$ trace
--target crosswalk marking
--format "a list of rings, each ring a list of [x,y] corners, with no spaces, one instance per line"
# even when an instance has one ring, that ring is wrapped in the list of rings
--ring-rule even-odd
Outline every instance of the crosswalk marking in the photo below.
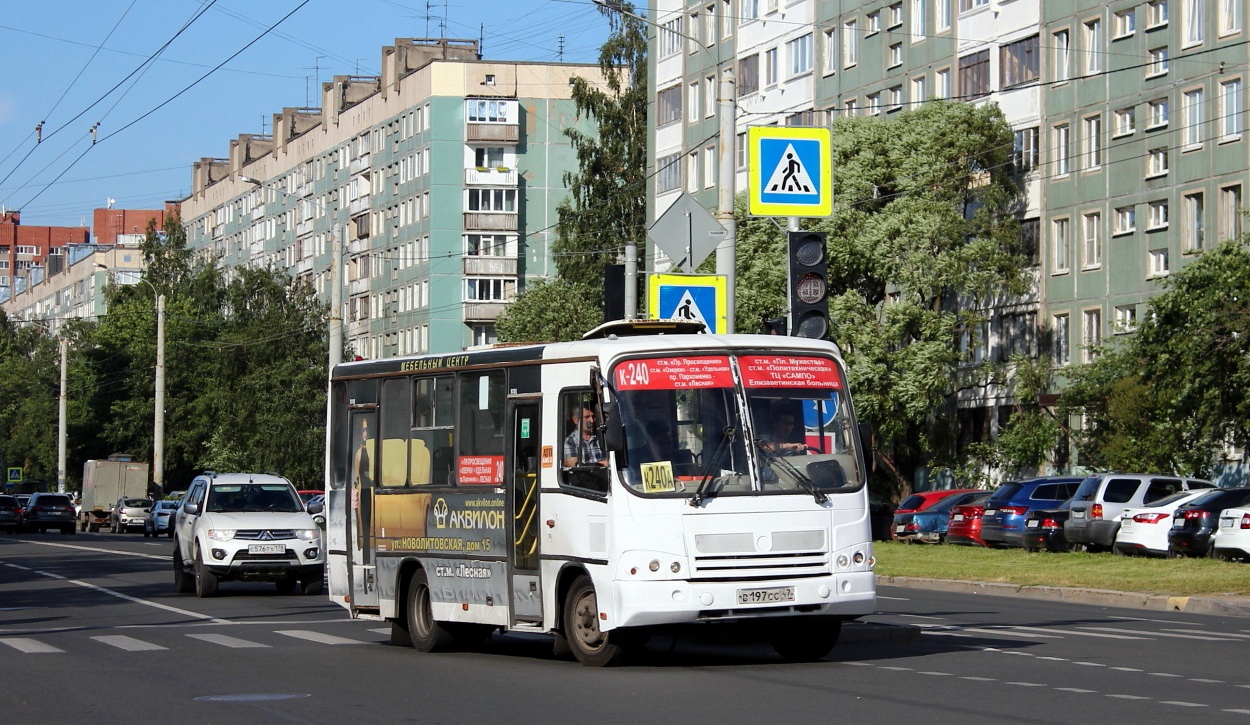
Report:
[[[366,644],[366,642],[322,633],[309,630],[278,630],[276,633],[296,638],[326,644],[336,645],[353,644]]]
[[[213,634],[187,634],[186,636],[190,638],[215,644],[231,648],[268,648],[268,645],[221,634]]]
[[[41,642],[37,640],[26,638],[0,638],[0,643],[7,645],[25,653],[61,653],[65,651],[58,648]]]
[[[1123,633],[1135,635],[1139,635],[1146,634],[1152,636],[1191,639],[1210,641],[1227,641],[1220,637],[1179,634],[1163,632],[1143,632],[1136,630],[1118,628],[1100,627],[1081,627],[1078,629],[1104,632]]]
[[[165,650],[168,648],[124,635],[104,635],[100,636],[94,636],[90,639],[127,651],[152,651]]]
[[[1190,634],[1213,635],[1218,634],[1205,630],[1182,629],[1170,628],[1166,628],[1162,631]],[[1250,639],[1250,634],[1224,633],[1218,633],[1220,637],[1225,637],[1243,639]]]
[[[1080,636],[1100,638],[1107,638],[1129,640],[1146,640],[1150,639],[1149,637],[1135,636],[1095,632],[1085,632],[1073,630],[1066,630],[1021,626],[1014,626],[1010,629],[1016,630],[1035,631],[1047,632]]]

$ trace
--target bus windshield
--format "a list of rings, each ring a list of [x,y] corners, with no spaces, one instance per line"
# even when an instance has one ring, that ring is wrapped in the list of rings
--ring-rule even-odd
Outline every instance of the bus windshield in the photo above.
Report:
[[[708,477],[707,493],[718,495],[755,495],[763,493],[809,494],[815,491],[858,490],[862,479],[842,373],[835,360],[807,355],[749,355],[741,354],[637,359],[620,362],[613,370],[612,382],[617,393],[626,446],[626,455],[616,458],[621,480],[635,492],[645,495],[691,496]]]

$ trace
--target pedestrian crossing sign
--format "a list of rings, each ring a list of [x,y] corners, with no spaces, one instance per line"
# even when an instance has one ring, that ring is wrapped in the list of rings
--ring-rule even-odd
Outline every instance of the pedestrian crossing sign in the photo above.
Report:
[[[832,153],[830,128],[763,126],[748,128],[747,165],[750,214],[757,216],[780,216],[825,217],[832,214]]]
[[[710,333],[727,333],[727,298],[726,277],[721,275],[665,274],[651,274],[648,278],[648,310],[650,319],[677,319],[704,323]]]

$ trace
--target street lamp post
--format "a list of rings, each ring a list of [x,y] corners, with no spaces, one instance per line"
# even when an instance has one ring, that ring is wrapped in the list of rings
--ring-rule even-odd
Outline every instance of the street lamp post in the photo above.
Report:
[[[164,449],[165,427],[164,423],[166,383],[165,368],[165,342],[166,298],[145,276],[138,279],[151,288],[156,298],[157,322],[157,342],[155,372],[154,429],[154,438],[152,463],[153,475],[153,487],[160,496],[165,493],[163,482]],[[94,267],[109,270],[105,264],[96,263]]]

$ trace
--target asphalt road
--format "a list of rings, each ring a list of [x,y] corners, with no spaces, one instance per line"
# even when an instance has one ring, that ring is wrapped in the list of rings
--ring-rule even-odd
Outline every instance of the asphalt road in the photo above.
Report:
[[[497,634],[483,651],[426,655],[388,644],[388,630],[379,622],[352,621],[323,597],[279,595],[272,585],[224,583],[218,599],[173,594],[169,539],[146,540],[136,535],[0,535],[0,720],[13,725],[74,722],[121,723],[671,723],[1059,723],[1250,722],[1250,620],[895,588],[880,589],[879,612],[867,621],[888,626],[847,638],[824,663],[784,664],[768,648],[725,629],[704,629],[654,637],[640,661],[632,667],[599,671],[551,657],[549,638]]]

